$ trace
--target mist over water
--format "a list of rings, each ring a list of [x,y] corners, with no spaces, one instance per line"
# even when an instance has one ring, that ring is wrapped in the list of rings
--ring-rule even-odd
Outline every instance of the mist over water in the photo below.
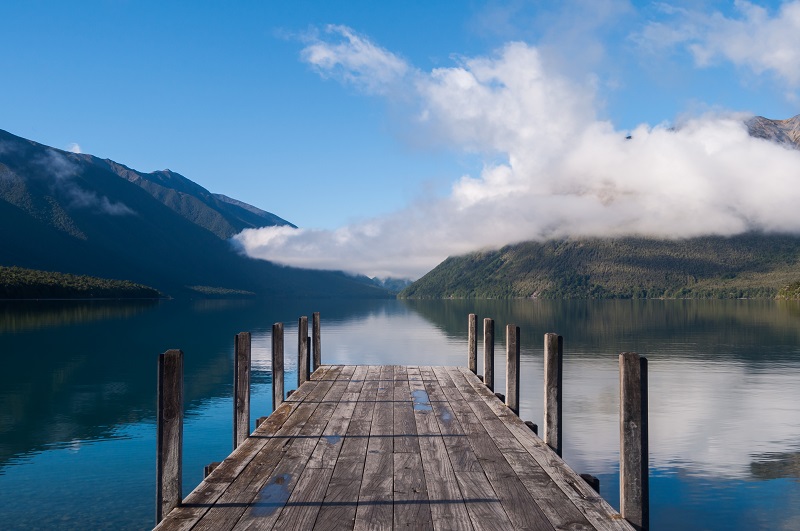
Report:
[[[286,389],[295,387],[297,316],[322,312],[323,363],[465,365],[467,313],[494,318],[498,332],[509,322],[521,327],[521,418],[542,424],[543,334],[554,331],[564,336],[564,458],[576,471],[600,476],[602,496],[618,508],[618,353],[633,350],[649,359],[651,502],[653,529],[796,529],[800,516],[800,405],[800,305],[767,301],[327,301],[210,301],[137,304],[91,303],[4,304],[0,308],[0,345],[6,367],[0,374],[0,515],[5,530],[32,527],[141,529],[151,525],[154,511],[156,357],[172,347],[185,351],[185,392],[184,483],[185,495],[202,479],[202,466],[227,456],[231,450],[233,336],[240,331],[253,332],[252,420],[268,413],[271,406],[271,324],[285,322]],[[496,333],[496,389],[504,388],[504,334]]]

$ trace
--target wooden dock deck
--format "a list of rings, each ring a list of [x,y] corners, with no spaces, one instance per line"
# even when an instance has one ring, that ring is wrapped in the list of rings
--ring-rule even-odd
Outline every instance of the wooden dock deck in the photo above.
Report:
[[[303,530],[374,529],[442,529],[629,530],[634,528],[575,473],[468,369],[455,367],[357,366],[322,366],[294,393],[157,526],[158,530],[298,529]]]

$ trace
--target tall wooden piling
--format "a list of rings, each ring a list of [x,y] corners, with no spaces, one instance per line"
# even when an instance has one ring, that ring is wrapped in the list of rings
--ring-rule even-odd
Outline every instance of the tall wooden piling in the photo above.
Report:
[[[473,313],[468,315],[468,369],[475,374],[477,374],[477,315]]]
[[[563,443],[562,438],[562,382],[563,360],[563,337],[553,333],[547,333],[544,338],[544,442],[554,450],[558,456],[562,456]]]
[[[235,336],[234,373],[234,411],[233,444],[234,449],[246,440],[250,433],[250,384],[251,362],[251,334],[247,332],[241,332]]]
[[[307,316],[301,316],[298,321],[298,353],[297,376],[297,384],[298,388],[306,381],[309,379],[309,372],[308,339],[308,320]]]
[[[506,384],[505,403],[515,414],[519,415],[520,391],[520,332],[520,328],[512,324],[508,324],[506,330]]]
[[[157,470],[156,493],[156,523],[160,522],[171,510],[179,505],[182,499],[182,453],[183,431],[183,352],[179,350],[169,350],[159,356],[158,366],[157,401]]]
[[[320,317],[320,313],[315,311],[312,315],[312,340],[313,362],[312,372],[316,371],[321,365],[321,340]]]
[[[620,381],[620,514],[638,530],[649,530],[649,472],[647,360],[636,353],[626,352],[619,355]]]
[[[484,318],[484,383],[490,390],[494,390],[494,321],[490,318]]]
[[[272,374],[273,396],[272,404],[274,412],[284,401],[284,332],[283,323],[274,323],[272,329]]]

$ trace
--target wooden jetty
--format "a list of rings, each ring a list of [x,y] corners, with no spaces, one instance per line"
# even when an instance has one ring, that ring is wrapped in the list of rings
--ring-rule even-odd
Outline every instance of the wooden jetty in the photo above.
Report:
[[[321,365],[265,419],[260,419],[254,433],[238,442],[232,454],[217,466],[189,496],[166,513],[157,530],[201,530],[286,529],[309,530],[370,529],[623,530],[638,529],[613,508],[575,472],[473,372],[474,351],[470,345],[470,367]],[[300,331],[299,350],[303,350],[306,331]],[[518,353],[517,333],[509,349]]]

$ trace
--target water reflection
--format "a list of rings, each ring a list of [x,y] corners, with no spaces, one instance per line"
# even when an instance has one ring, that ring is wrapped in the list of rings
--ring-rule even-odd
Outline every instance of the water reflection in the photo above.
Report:
[[[42,507],[18,507],[6,514],[20,491],[33,500],[48,499],[48,512],[72,517],[62,528],[141,528],[152,524],[154,452],[153,427],[157,354],[174,347],[185,351],[186,430],[184,483],[187,493],[202,477],[202,466],[225,456],[230,452],[233,336],[242,330],[253,333],[253,418],[267,414],[271,405],[271,324],[285,322],[286,390],[295,387],[297,318],[320,310],[323,324],[323,359],[324,363],[464,365],[466,358],[466,315],[473,312],[496,320],[496,389],[504,389],[504,325],[511,322],[522,328],[521,417],[541,423],[543,333],[554,332],[564,335],[564,456],[574,469],[601,477],[603,495],[613,504],[618,504],[618,353],[635,350],[650,359],[650,438],[654,529],[753,528],[791,526],[800,519],[800,422],[800,304],[765,301],[294,301],[217,300],[139,304],[74,303],[0,305],[0,352],[5,366],[0,375],[0,505],[5,529],[23,528],[35,520]],[[70,476],[73,489],[99,484],[109,493],[100,504],[119,520],[101,522],[91,507],[77,503],[73,496],[41,480],[52,469]],[[116,507],[113,497],[124,491],[125,502]],[[717,520],[704,520],[702,514],[713,514]],[[770,512],[782,515],[777,523]],[[425,396],[416,405],[426,407]]]

